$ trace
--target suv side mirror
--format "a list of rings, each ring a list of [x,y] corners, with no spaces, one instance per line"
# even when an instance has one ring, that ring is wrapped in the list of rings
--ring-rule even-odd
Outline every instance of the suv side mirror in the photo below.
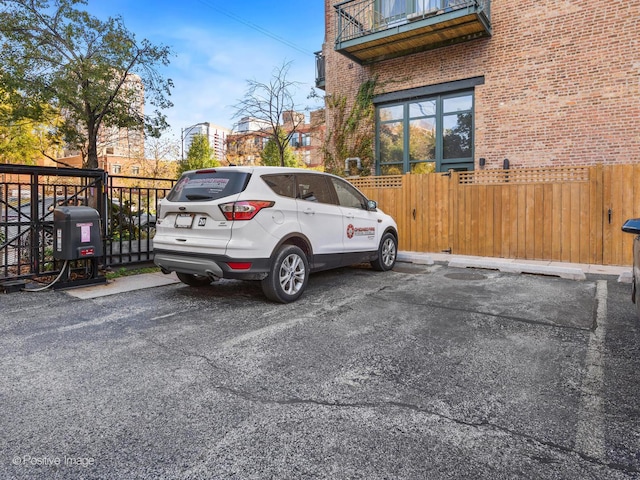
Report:
[[[368,200],[367,205],[367,210],[370,211],[376,211],[377,209],[377,202],[373,200]]]

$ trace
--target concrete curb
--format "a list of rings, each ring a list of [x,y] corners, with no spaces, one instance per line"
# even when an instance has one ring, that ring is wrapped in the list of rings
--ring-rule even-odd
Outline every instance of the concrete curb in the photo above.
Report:
[[[481,268],[497,270],[507,273],[525,273],[547,275],[574,280],[585,280],[586,276],[582,269],[578,268],[516,263],[498,261],[491,259],[484,260],[454,259],[449,262],[449,267],[466,268]]]
[[[397,259],[398,261],[406,263],[411,263],[425,265],[432,265],[435,263],[433,259],[430,255],[416,252],[398,252]]]
[[[462,256],[443,253],[428,253],[405,251],[399,251],[397,259],[400,262],[428,265],[432,265],[438,262],[454,268],[478,268],[496,270],[507,273],[525,273],[554,276],[574,280],[585,280],[587,274],[594,274],[618,276],[618,283],[631,283],[632,278],[631,267],[626,267],[580,264],[572,264],[561,262],[533,261],[484,257]]]

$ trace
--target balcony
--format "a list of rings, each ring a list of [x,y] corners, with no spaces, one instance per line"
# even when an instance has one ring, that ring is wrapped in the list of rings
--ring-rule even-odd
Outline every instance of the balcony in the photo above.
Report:
[[[361,64],[367,64],[484,37],[491,36],[490,11],[490,0],[348,0],[335,5],[336,33],[335,50]]]
[[[315,56],[316,76],[315,84],[317,88],[324,90],[325,88],[325,60],[322,51],[314,52]]]

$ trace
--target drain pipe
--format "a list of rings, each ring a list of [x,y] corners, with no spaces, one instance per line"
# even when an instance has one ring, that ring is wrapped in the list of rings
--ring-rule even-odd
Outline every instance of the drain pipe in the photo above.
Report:
[[[350,169],[350,163],[352,162],[356,162],[356,166],[359,172],[362,169],[361,160],[359,157],[350,157],[345,159],[345,175],[349,177]]]

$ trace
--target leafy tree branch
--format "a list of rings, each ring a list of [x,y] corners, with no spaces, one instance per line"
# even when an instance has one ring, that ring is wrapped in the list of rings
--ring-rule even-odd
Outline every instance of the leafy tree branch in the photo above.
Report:
[[[86,168],[98,168],[97,140],[101,125],[136,130],[156,137],[167,125],[165,116],[159,111],[173,106],[169,98],[173,82],[159,74],[158,67],[168,65],[171,52],[168,47],[154,45],[145,39],[138,41],[133,33],[127,30],[121,17],[100,20],[75,7],[88,4],[86,0],[56,0],[51,6],[49,0],[0,0],[0,89],[12,93],[9,99],[15,117],[41,121],[45,104],[62,113],[64,121],[56,127],[68,146],[82,150]],[[145,114],[144,101],[156,108],[152,115]]]
[[[346,96],[342,95],[331,95],[326,98],[326,107],[331,118],[332,127],[327,133],[323,147],[326,171],[339,175],[344,175],[345,159],[357,157],[361,159],[362,168],[360,172],[354,170],[349,173],[363,176],[370,175],[374,164],[374,149],[375,109],[373,105],[373,95],[378,86],[377,77],[365,82],[360,86],[353,105],[349,108]]]

